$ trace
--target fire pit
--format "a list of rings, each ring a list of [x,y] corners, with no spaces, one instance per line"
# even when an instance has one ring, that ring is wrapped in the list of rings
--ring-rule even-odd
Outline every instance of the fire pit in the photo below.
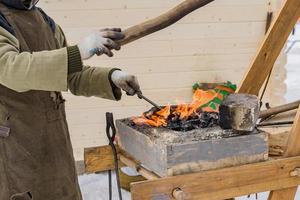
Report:
[[[173,106],[166,106],[159,110],[154,108],[144,113],[142,116],[129,118],[116,121],[119,134],[119,142],[121,147],[145,167],[163,177],[189,173],[212,169],[220,168],[262,161],[268,159],[268,139],[267,134],[255,128],[259,109],[258,97],[251,95],[244,95],[224,93],[219,94],[227,88],[223,87],[222,90],[210,90],[206,91],[198,89],[194,94],[193,101],[189,104],[184,104]],[[223,109],[219,114],[219,107]]]

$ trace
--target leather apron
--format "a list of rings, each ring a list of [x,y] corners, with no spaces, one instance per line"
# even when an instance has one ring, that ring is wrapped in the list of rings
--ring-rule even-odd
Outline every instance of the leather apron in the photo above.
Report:
[[[64,101],[60,92],[34,91],[19,93],[0,85],[0,200],[25,200],[29,199],[40,200],[82,200],[78,182],[75,167],[72,147],[65,115]],[[21,52],[36,52],[46,50],[52,50],[61,48],[50,27],[39,10],[35,8],[31,10],[27,11],[10,8],[0,2],[0,10],[6,18],[15,31],[15,35],[19,42]]]

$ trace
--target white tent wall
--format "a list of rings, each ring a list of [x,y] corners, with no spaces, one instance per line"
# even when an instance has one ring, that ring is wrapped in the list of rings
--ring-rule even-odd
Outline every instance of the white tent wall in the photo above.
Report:
[[[178,23],[164,30],[123,47],[121,51],[116,53],[114,58],[96,57],[85,63],[94,66],[102,66],[117,67],[137,75],[145,95],[162,105],[169,103],[184,102],[189,102],[192,95],[191,87],[196,82],[221,82],[229,80],[235,83],[239,84],[251,62],[264,36],[268,10],[277,13],[283,0],[216,0],[216,1],[186,17]],[[48,0],[41,0],[38,5],[44,9],[63,29],[70,44],[75,44],[85,35],[94,30],[107,27],[118,27],[125,28],[156,16],[182,1],[179,0]],[[76,160],[83,160],[83,148],[107,144],[105,132],[105,112],[109,111],[114,113],[116,119],[137,115],[150,108],[148,104],[135,97],[124,96],[123,101],[115,102],[94,98],[75,97],[66,92],[65,96],[68,120]],[[285,84],[284,86],[286,57],[283,53],[279,58],[274,71],[266,97],[274,104],[278,104],[284,102]]]

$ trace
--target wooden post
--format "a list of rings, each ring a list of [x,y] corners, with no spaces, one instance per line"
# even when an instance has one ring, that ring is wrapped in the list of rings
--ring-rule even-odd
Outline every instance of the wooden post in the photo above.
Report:
[[[268,75],[271,71],[284,45],[298,20],[300,15],[300,0],[286,0],[284,5],[272,26],[267,34],[265,39],[253,62],[250,66],[249,70],[244,79],[238,91],[240,93],[246,93],[251,94],[258,95],[260,90],[266,79]]]
[[[300,110],[300,106],[294,121],[294,124],[292,128],[291,132],[288,139],[288,144],[287,149],[284,156],[287,157],[297,156],[300,155]],[[272,191],[269,196],[269,200],[283,200],[281,199],[288,200],[294,200],[295,195],[298,187],[291,187],[293,188],[284,189],[276,191]]]
[[[253,62],[238,91],[240,93],[247,93],[251,94],[258,95],[260,90],[268,75],[271,71],[284,45],[298,20],[300,16],[300,0],[286,0],[284,5],[268,33],[260,49]],[[290,135],[288,142],[288,146],[285,155],[286,157],[300,155],[300,145],[299,141],[300,137],[300,108],[297,115],[295,119],[293,128]],[[297,190],[297,186],[292,188],[284,189],[283,190],[273,191],[270,193],[269,200],[293,200]]]

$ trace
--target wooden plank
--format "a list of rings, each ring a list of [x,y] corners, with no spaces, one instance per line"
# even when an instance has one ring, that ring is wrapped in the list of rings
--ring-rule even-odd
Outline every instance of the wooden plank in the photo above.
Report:
[[[294,121],[294,125],[292,128],[290,135],[289,134],[287,149],[285,153],[285,157],[289,157],[296,156],[300,155],[300,142],[299,144],[300,138],[300,106],[297,113],[297,114]]]
[[[180,72],[180,81],[175,81],[178,77],[178,73],[174,72],[166,73],[148,74],[144,74],[139,76],[139,80],[142,90],[154,97],[160,99],[164,102],[168,102],[172,103],[176,100],[180,101],[181,100],[185,100],[192,97],[190,96],[183,96],[183,94],[191,94],[192,90],[192,86],[197,82],[227,82],[229,79],[239,84],[240,80],[240,75],[244,74],[242,69],[235,69],[231,70],[205,71],[200,71],[192,72],[194,71],[186,72]],[[136,103],[141,102],[135,97],[129,97],[125,99],[134,99],[129,101],[135,101]],[[174,91],[174,93],[168,92],[164,95],[162,91],[168,91],[166,90]],[[162,94],[162,97],[156,96],[156,94]],[[126,105],[123,101],[118,103]],[[113,107],[118,106],[115,102]],[[168,100],[167,97],[171,97]],[[140,106],[137,103],[136,106]],[[147,105],[146,103],[142,105]],[[127,104],[133,104],[129,103]]]
[[[85,155],[84,161],[85,165],[85,172],[92,173],[97,172],[101,172],[109,170],[114,170],[114,160],[112,152],[110,146],[100,146],[102,147],[98,147],[86,148],[84,153]],[[122,167],[126,165],[127,166],[136,169],[138,173],[139,173],[144,177],[149,180],[159,179],[159,176],[148,170],[144,168],[136,161],[129,156],[124,154],[124,152],[121,153],[120,147],[116,146],[118,151],[119,162],[119,166]]]
[[[269,134],[269,156],[283,156],[284,153],[286,149],[288,137],[291,129],[291,127],[272,127],[268,128],[263,128],[261,129]]]
[[[156,8],[169,8],[181,2],[183,0],[152,0],[150,1],[132,0],[113,1],[109,0],[87,0],[89,1],[83,0],[52,0],[50,1],[40,1],[37,5],[41,7],[51,11],[62,10],[92,10],[96,9],[99,10],[128,9],[135,9]],[[243,6],[264,5],[268,3],[268,0],[253,0],[249,1],[233,0],[219,0],[209,5],[210,7],[219,6]]]
[[[240,93],[247,93],[257,95],[271,70],[275,63],[287,39],[291,32],[299,17],[300,9],[300,0],[287,0],[284,5],[276,20],[271,27],[268,33],[253,62],[250,66],[249,70],[244,79],[238,91]]]
[[[239,54],[231,55],[226,54],[222,55],[223,54],[216,55],[211,54],[207,55],[201,55],[179,56],[152,57],[125,58],[113,58],[107,59],[103,57],[95,57],[92,59],[85,62],[87,65],[96,66],[120,66],[121,70],[132,72],[138,75],[140,74],[163,73],[177,72],[196,71],[217,71],[233,69],[246,69],[251,60],[252,54]]]
[[[289,157],[296,156],[300,155],[300,142],[299,144],[300,136],[300,106],[297,113],[297,114],[295,118],[293,127],[289,136],[287,144],[287,148],[284,155],[285,157]],[[293,200],[297,191],[297,188],[299,187],[292,187],[294,188],[289,188],[285,190],[275,191],[271,191],[270,195],[269,196],[269,200],[282,200],[281,196],[282,198],[284,195],[284,199],[287,200]]]
[[[292,187],[294,188],[281,189],[273,192],[273,191],[269,194],[269,198],[267,199],[272,200],[294,200],[297,190],[298,187]]]
[[[300,178],[296,177],[290,177],[290,172],[300,166],[300,157],[292,157],[294,158],[289,158],[264,162],[253,164],[205,172],[173,177],[165,178],[158,180],[136,183],[132,184],[131,191],[133,200],[164,199],[173,199],[171,195],[175,188],[180,188],[188,197],[188,199],[195,200],[201,199],[202,200],[217,200],[239,196],[276,189],[280,189],[298,185],[300,184]]]
[[[114,160],[111,147],[109,146],[101,146],[103,147],[91,148],[86,148],[84,152],[85,171],[89,173],[100,172],[114,169]],[[124,166],[120,161],[119,163],[119,167]],[[117,151],[120,152],[119,148],[117,146]]]
[[[159,178],[160,177],[156,174],[148,170],[143,167],[138,163],[132,159],[129,158],[123,155],[120,155],[120,158],[121,162],[125,164],[125,165],[134,169],[142,176],[148,180],[155,180]]]
[[[110,100],[101,99],[94,97],[89,98],[73,96],[72,94],[64,94],[64,96],[67,100],[66,107],[70,112],[81,112],[86,109],[93,112],[93,109],[106,108],[111,107],[115,107],[119,109],[126,108],[132,108],[138,106],[148,106],[148,104],[141,100],[135,97],[131,97],[124,94],[122,101],[116,102],[108,101]],[[163,104],[168,103],[173,104],[171,103],[176,103],[191,102],[192,96],[192,89],[190,85],[189,87],[185,88],[181,87],[170,89],[171,88],[166,89],[144,90],[143,88],[143,93],[156,101]],[[73,117],[73,113],[69,116],[67,117]]]
[[[136,47],[142,46],[141,48],[149,47],[152,42],[172,41],[176,47],[176,44],[185,42],[189,43],[191,41],[199,45],[206,44],[208,39],[211,43],[217,42],[219,46],[227,43],[225,39],[233,41],[238,44],[248,42],[246,43],[253,42],[258,44],[263,39],[265,24],[265,22],[232,22],[230,23],[201,23],[179,24],[176,25],[144,38],[137,42],[130,45],[135,47],[135,52],[138,53]],[[82,28],[72,28],[74,27],[64,28],[65,33],[69,43],[76,43],[81,40],[84,36],[88,35],[91,31],[99,29],[99,26],[92,26],[94,27]],[[123,49],[129,49],[129,47],[123,47]],[[148,57],[152,55],[144,55]],[[186,31],[188,30],[194,30],[192,31]],[[158,51],[162,53],[164,51]],[[200,53],[198,52],[192,52],[195,53]]]
[[[117,26],[126,27],[146,20],[152,17],[156,16],[166,10],[163,8],[156,9],[150,8],[143,9],[132,9],[96,10],[60,10],[50,11],[46,13],[50,16],[54,16],[54,20],[61,26],[65,28],[79,28],[113,26]],[[265,13],[266,13],[268,9],[267,4],[261,5],[254,5],[249,8],[249,5],[233,6],[225,6],[205,7],[200,10],[202,11],[195,12],[178,22],[178,24],[212,23],[217,23],[224,22],[222,23],[235,22],[264,22],[266,19]],[[253,9],[257,11],[257,15],[253,15]]]

